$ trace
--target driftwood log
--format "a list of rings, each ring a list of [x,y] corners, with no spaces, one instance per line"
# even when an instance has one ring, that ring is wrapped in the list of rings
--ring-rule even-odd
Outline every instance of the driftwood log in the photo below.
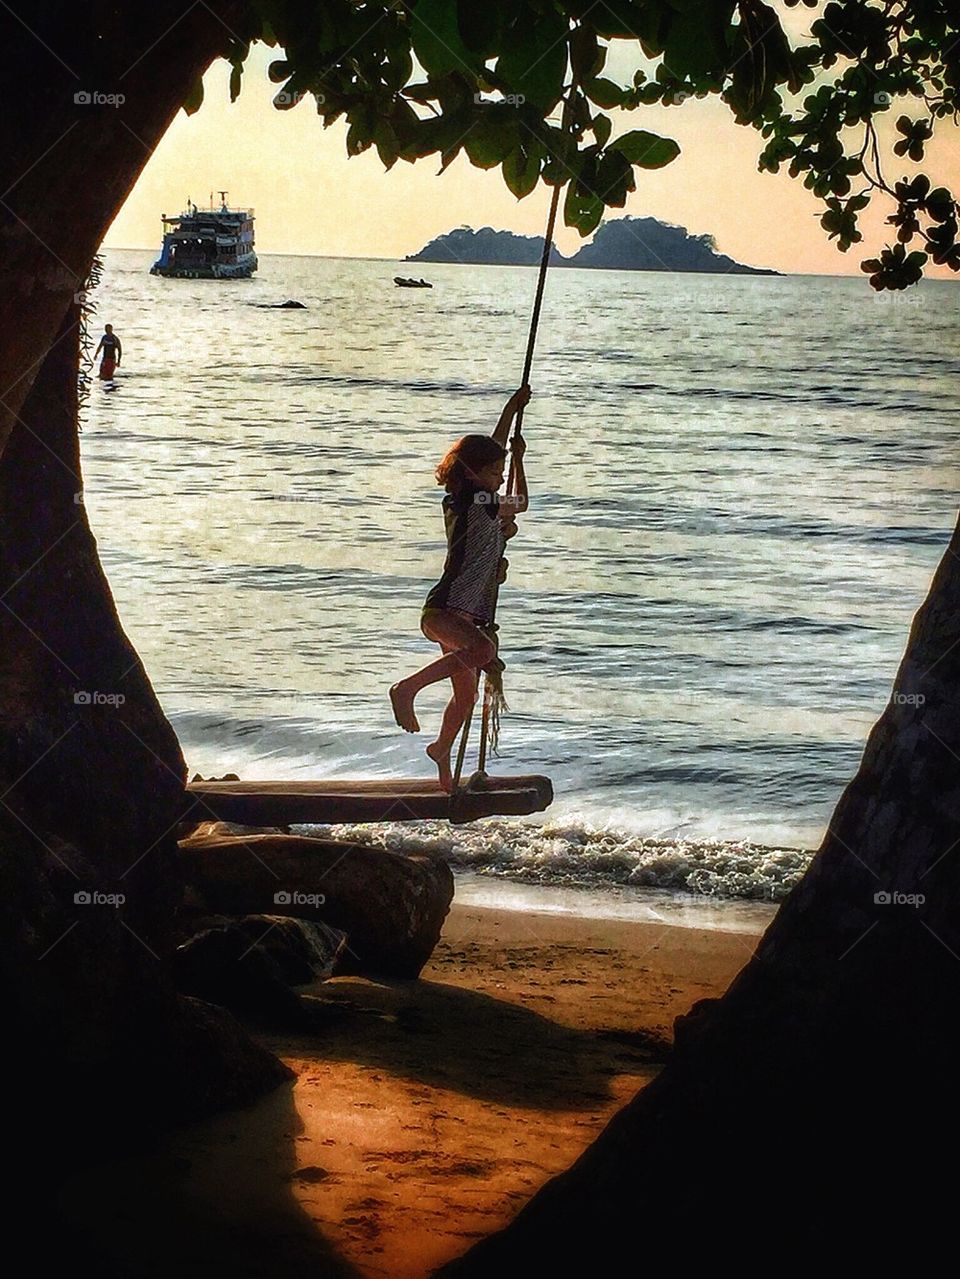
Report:
[[[188,785],[184,820],[215,820],[261,827],[311,823],[320,824],[449,819],[458,824],[496,815],[526,815],[545,810],[554,801],[551,781],[544,776],[476,777],[453,797],[440,789],[436,779],[375,779],[312,781],[254,781],[224,780],[196,781]]]

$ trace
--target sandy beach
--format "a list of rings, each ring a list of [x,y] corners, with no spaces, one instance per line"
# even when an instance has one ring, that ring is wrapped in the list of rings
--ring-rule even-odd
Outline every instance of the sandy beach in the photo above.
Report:
[[[417,983],[338,978],[315,988],[317,1033],[260,1037],[295,1070],[297,1079],[246,1112],[228,1114],[167,1137],[153,1154],[110,1162],[67,1186],[64,1211],[123,1276],[218,1275],[277,1277],[305,1273],[415,1279],[467,1249],[473,1241],[503,1226],[548,1178],[570,1165],[619,1107],[656,1074],[669,1047],[673,1020],[698,999],[720,994],[754,951],[757,933],[693,929],[645,922],[454,905],[438,949]]]

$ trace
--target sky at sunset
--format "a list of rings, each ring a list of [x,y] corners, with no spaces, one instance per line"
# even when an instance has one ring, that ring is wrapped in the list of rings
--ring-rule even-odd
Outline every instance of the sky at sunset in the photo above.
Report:
[[[277,87],[268,82],[266,67],[281,52],[259,45],[252,48],[239,101],[229,103],[227,62],[216,63],[206,75],[204,105],[192,118],[179,112],[105,239],[106,247],[159,248],[162,214],[180,212],[189,197],[202,207],[217,188],[227,188],[231,205],[255,208],[258,251],[397,258],[416,251],[433,237],[460,225],[497,227],[525,234],[542,234],[549,194],[543,186],[519,203],[506,188],[498,172],[475,169],[462,154],[444,174],[438,177],[439,157],[429,157],[412,166],[401,161],[387,173],[374,150],[348,159],[342,119],[325,131],[309,97],[285,112],[271,106]],[[716,236],[720,250],[745,263],[793,272],[858,273],[862,245],[842,256],[819,227],[819,202],[786,172],[776,176],[756,171],[762,138],[754,129],[737,126],[721,101],[691,100],[676,108],[642,107],[638,112],[614,112],[615,133],[640,126],[676,138],[683,150],[679,158],[664,170],[637,174],[638,187],[625,208],[609,215],[653,216]],[[960,132],[942,127],[942,135],[928,152],[927,169],[947,185],[960,185]],[[889,208],[878,200],[862,222],[871,254],[892,237],[882,222]],[[639,53],[630,45],[614,44],[605,74],[629,83]],[[574,252],[581,242],[576,232],[563,228],[556,238],[562,252]],[[900,178],[910,165],[890,156],[887,178]],[[896,110],[883,118],[880,135],[890,137]]]

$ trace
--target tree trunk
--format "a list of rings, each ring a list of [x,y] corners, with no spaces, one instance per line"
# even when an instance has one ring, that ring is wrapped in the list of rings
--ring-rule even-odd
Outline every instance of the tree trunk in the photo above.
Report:
[[[174,828],[185,782],[185,762],[138,658],[123,632],[83,509],[77,430],[78,296],[104,233],[193,83],[239,28],[240,3],[185,6],[178,0],[157,0],[127,16],[109,3],[45,5],[30,13],[29,27],[5,12],[0,19],[7,65],[5,88],[8,108],[0,120],[0,256],[0,333],[0,706],[0,794],[6,812],[41,839],[57,834],[89,855],[101,882],[80,887],[124,893],[127,922],[158,949],[178,897]]]
[[[83,505],[77,429],[78,291],[107,228],[194,80],[225,45],[236,5],[156,0],[126,16],[134,6],[51,4],[31,8],[28,27],[0,8],[6,66],[0,132],[0,561],[0,984],[13,1044],[2,1065],[7,1097],[16,1098],[12,1155],[18,1163],[59,1144],[66,1168],[85,1142],[123,1133],[136,1104],[147,1126],[250,1100],[286,1076],[278,1062],[249,1042],[238,1025],[215,1009],[176,997],[163,957],[180,897],[175,826],[182,808],[185,767],[178,743],[119,621]],[[74,102],[80,91],[125,94],[124,107]]]
[[[735,1257],[765,1245],[813,1257],[827,1244],[869,1257],[917,1248],[916,1223],[923,1221],[923,1246],[953,1242],[952,1184],[929,1165],[934,1149],[952,1150],[958,1136],[954,1022],[960,995],[960,913],[957,909],[960,815],[960,529],[956,530],[915,621],[889,705],[870,735],[858,774],[842,796],[816,858],[767,931],[754,957],[720,1001],[703,1001],[677,1023],[675,1052],[661,1075],[620,1112],[573,1168],[547,1185],[508,1228],[441,1272],[456,1277],[521,1272],[526,1265],[544,1273],[613,1273],[615,1259],[641,1250],[647,1260]],[[649,1240],[638,1234],[638,1222],[649,1224]]]
[[[92,855],[100,881],[77,888],[123,893],[131,924],[156,943],[179,898],[174,823],[183,801],[185,765],[175,734],[164,716],[138,656],[124,634],[99,559],[82,500],[77,430],[77,308],[72,305],[23,405],[0,461],[0,782],[5,809],[41,838],[53,833]]]

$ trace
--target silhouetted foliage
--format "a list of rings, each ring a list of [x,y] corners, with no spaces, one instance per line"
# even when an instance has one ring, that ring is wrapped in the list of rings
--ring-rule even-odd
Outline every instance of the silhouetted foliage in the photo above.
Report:
[[[775,172],[783,165],[826,203],[821,224],[843,252],[862,240],[857,219],[878,191],[896,202],[897,243],[863,264],[876,288],[903,288],[919,279],[930,260],[960,271],[957,206],[951,192],[920,175],[890,183],[884,173],[876,119],[906,99],[892,156],[920,164],[937,122],[956,118],[960,78],[960,16],[953,0],[834,0],[826,5],[803,0],[805,8],[819,10],[808,41],[793,48],[774,9],[758,0],[440,0],[251,0],[247,27],[231,46],[231,95],[237,95],[250,42],[260,38],[285,53],[270,65],[277,108],[288,109],[310,94],[326,126],[345,117],[350,155],[375,147],[385,166],[438,154],[443,171],[462,151],[475,166],[499,169],[510,190],[521,199],[541,182],[567,186],[564,221],[585,236],[595,229],[607,208],[623,206],[636,185],[635,170],[664,167],[680,154],[677,142],[639,128],[614,137],[611,111],[720,95],[739,123],[756,127],[767,140],[759,167]],[[630,84],[621,85],[603,74],[611,40],[634,41],[638,64]],[[195,110],[203,95],[199,88],[185,106]]]

